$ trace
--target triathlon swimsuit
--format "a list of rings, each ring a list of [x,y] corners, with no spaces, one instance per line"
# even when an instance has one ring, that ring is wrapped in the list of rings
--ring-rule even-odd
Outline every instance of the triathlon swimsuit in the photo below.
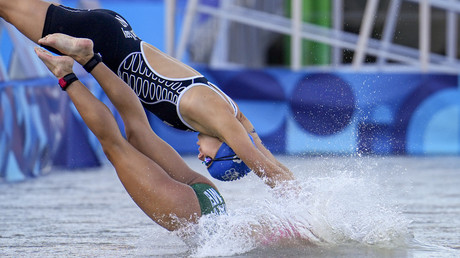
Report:
[[[87,10],[76,9],[63,6],[50,5],[47,13],[44,27],[43,36],[55,33],[61,33],[80,38],[90,38],[94,44],[94,51],[101,54],[104,64],[133,89],[139,98],[144,107],[158,117],[165,123],[177,129],[192,131],[197,131],[184,121],[179,111],[180,99],[186,91],[195,86],[206,86],[213,90],[232,105],[236,117],[237,111],[237,106],[231,99],[216,86],[211,83],[203,76],[199,76],[184,78],[170,78],[160,75],[150,66],[145,57],[144,48],[148,47],[134,32],[128,22],[118,14],[112,11],[103,9]],[[59,54],[57,50],[47,47],[49,50]]]
[[[201,215],[205,215],[209,214],[218,215],[227,214],[225,201],[218,191],[209,185],[202,183],[197,183],[197,184],[190,185],[195,192],[197,196],[200,205],[201,211]]]

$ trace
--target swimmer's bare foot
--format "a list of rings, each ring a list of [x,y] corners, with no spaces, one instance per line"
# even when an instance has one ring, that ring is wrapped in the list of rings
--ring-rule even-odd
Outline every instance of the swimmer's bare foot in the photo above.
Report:
[[[40,59],[41,59],[48,68],[57,78],[61,78],[68,74],[73,72],[73,67],[74,61],[71,57],[67,56],[55,56],[53,55],[49,52],[41,48],[37,47],[33,48]]]
[[[83,66],[94,56],[93,48],[93,44],[92,40],[85,38],[77,38],[69,36],[65,34],[57,33],[48,35],[41,39],[39,39],[38,43],[43,45],[52,47],[56,49],[62,53],[71,57]]]

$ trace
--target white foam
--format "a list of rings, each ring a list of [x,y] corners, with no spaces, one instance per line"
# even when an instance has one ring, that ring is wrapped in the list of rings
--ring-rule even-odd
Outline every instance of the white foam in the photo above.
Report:
[[[299,179],[291,188],[295,189],[288,194],[277,189],[271,190],[261,189],[260,194],[254,195],[242,195],[239,199],[228,201],[230,207],[228,216],[212,217],[204,217],[200,220],[199,224],[181,232],[180,235],[188,234],[186,241],[191,247],[193,256],[197,257],[216,256],[227,256],[245,253],[257,248],[261,248],[269,246],[307,246],[311,245],[324,246],[351,245],[374,246],[378,248],[389,247],[405,246],[410,236],[408,232],[409,222],[392,202],[386,191],[370,178],[362,175],[356,176],[344,172],[333,176],[321,177],[312,177]],[[264,187],[258,184],[254,187]]]

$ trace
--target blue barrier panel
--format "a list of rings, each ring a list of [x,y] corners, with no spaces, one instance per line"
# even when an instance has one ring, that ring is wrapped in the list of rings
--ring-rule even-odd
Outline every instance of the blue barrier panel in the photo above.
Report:
[[[267,147],[275,153],[292,154],[412,154],[416,155],[431,154],[459,154],[460,144],[459,115],[460,101],[458,87],[458,76],[438,74],[370,73],[326,73],[294,72],[282,69],[252,70],[216,70],[202,68],[198,70],[234,98],[242,111],[253,123]],[[179,152],[196,154],[196,135],[169,129],[154,119],[154,128],[158,134],[172,144]]]
[[[253,70],[217,70],[201,67],[200,71],[235,99],[240,108],[253,123],[267,147],[275,153],[290,154],[400,154],[419,155],[460,154],[460,97],[458,76],[438,74],[370,73],[323,73],[297,72],[281,69]],[[51,167],[60,166],[71,169],[76,168],[97,166],[106,161],[98,142],[83,122],[68,98],[51,79],[35,80],[0,83],[0,180],[15,181],[39,175]],[[181,154],[197,154],[196,133],[183,132],[166,126],[153,116],[149,116],[154,131],[169,143]],[[90,79],[83,79],[95,95],[114,110],[99,86]],[[115,111],[115,116],[123,131],[120,116]]]
[[[52,167],[60,166],[68,169],[100,166],[102,156],[97,154],[100,146],[91,141],[91,134],[74,108],[66,94],[62,92],[53,80],[53,86],[42,86],[51,84],[49,80],[34,80],[22,82],[9,82],[0,84],[0,178],[9,181],[19,181],[29,177],[35,177]]]

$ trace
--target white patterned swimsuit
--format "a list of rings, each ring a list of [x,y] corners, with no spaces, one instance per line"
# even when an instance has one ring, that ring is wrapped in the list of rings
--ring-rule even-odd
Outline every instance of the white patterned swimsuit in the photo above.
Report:
[[[166,124],[178,129],[190,131],[196,131],[193,127],[188,124],[182,117],[179,111],[179,106],[181,98],[186,91],[195,86],[204,86],[208,87],[225,99],[232,105],[235,116],[237,113],[237,106],[231,99],[216,86],[211,83],[203,76],[198,76],[182,78],[170,78],[160,75],[150,66],[145,57],[143,44],[141,42],[141,52],[134,52],[128,55],[121,63],[117,71],[117,75],[131,87],[137,95],[144,107],[158,117]]]
[[[157,73],[146,61],[143,48],[144,44],[140,38],[136,35],[127,21],[118,13],[108,10],[101,9],[87,10],[77,9],[61,6],[50,5],[48,9],[43,32],[43,36],[54,33],[63,33],[71,36],[91,39],[94,44],[94,51],[100,53],[105,64],[134,90],[145,108],[161,119],[165,123],[178,129],[192,131],[196,130],[185,122],[179,112],[180,97],[190,88],[201,85],[206,86],[215,91],[232,105],[236,116],[237,108],[235,104],[228,96],[202,76],[198,76],[186,78],[168,78]],[[56,49],[45,47],[56,53],[60,53]]]

